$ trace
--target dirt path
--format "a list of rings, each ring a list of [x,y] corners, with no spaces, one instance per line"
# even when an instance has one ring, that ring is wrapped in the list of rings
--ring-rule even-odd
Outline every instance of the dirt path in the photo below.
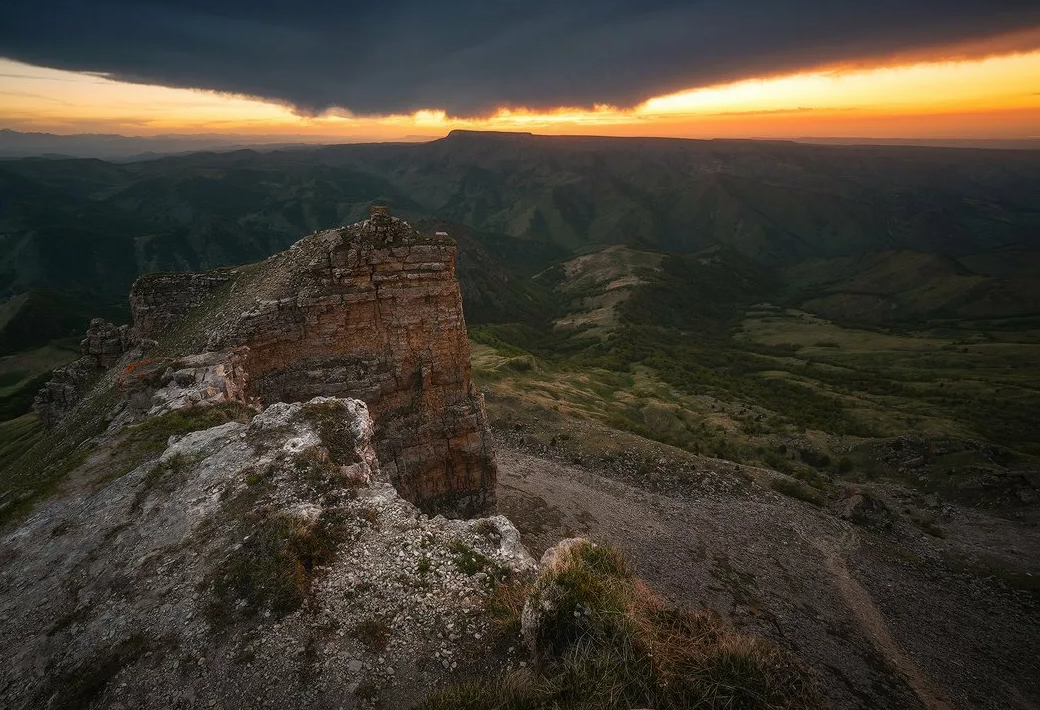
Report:
[[[844,561],[844,552],[859,544],[856,535],[851,532],[844,533],[836,544],[829,540],[811,536],[799,527],[797,532],[823,556],[825,566],[832,576],[834,582],[867,636],[881,653],[887,663],[902,675],[927,710],[954,710],[953,706],[941,698],[917,665],[909,657],[892,636],[888,624],[872,597],[850,572]]]

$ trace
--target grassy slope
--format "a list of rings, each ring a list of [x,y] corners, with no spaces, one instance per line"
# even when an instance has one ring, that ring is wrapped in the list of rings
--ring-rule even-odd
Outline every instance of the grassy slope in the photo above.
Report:
[[[79,349],[70,341],[55,341],[49,345],[12,355],[0,357],[0,423],[29,413],[35,395],[50,377],[53,370],[79,357]]]
[[[950,494],[971,503],[1006,501],[1007,489],[981,490],[971,477],[998,464],[1025,468],[1040,455],[1040,442],[1030,421],[1040,408],[1040,384],[1034,364],[1040,361],[1039,330],[982,331],[977,323],[943,321],[940,327],[910,332],[840,324],[800,310],[765,304],[770,297],[784,298],[784,284],[733,252],[713,250],[696,255],[653,255],[658,266],[637,270],[642,282],[614,306],[612,317],[583,328],[496,325],[472,329],[475,377],[490,391],[489,412],[500,423],[555,417],[562,433],[568,421],[589,420],[701,454],[766,465],[794,475],[827,490],[829,477],[900,476],[876,466],[871,442],[912,433],[934,440],[975,440],[997,444],[996,449],[953,444],[953,453],[903,483]],[[556,322],[586,321],[628,260],[616,259],[617,270],[595,268],[612,261],[581,256],[558,268],[556,288],[562,303]]]

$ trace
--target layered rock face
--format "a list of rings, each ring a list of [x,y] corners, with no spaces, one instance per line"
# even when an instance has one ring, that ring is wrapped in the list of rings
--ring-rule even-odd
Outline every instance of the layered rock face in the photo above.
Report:
[[[187,313],[202,304],[218,289],[232,280],[234,273],[229,271],[218,271],[203,274],[182,273],[155,274],[138,280],[135,284],[130,298],[134,321],[132,334],[135,341],[146,340],[159,340],[167,330],[182,320]]]
[[[100,372],[114,365],[131,346],[132,339],[128,326],[117,326],[100,319],[93,319],[90,324],[86,336],[80,343],[81,358],[55,371],[52,378],[38,393],[33,404],[33,411],[49,427],[58,421],[81,400]]]
[[[312,235],[253,270],[235,274],[224,304],[198,296],[177,297],[186,282],[212,293],[215,280],[160,277],[143,277],[133,290],[134,332],[140,338],[157,340],[203,303],[205,342],[199,349],[233,352],[244,375],[243,399],[251,405],[304,401],[316,396],[356,397],[366,402],[375,420],[380,464],[404,497],[430,513],[469,517],[494,508],[495,462],[486,431],[482,397],[473,388],[470,376],[470,354],[460,294],[454,270],[456,247],[445,235],[421,235],[403,221],[380,211],[364,222]]]

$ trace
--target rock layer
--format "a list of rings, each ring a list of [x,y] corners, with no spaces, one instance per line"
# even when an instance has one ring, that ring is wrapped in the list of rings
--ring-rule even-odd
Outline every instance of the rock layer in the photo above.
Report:
[[[225,285],[233,278],[233,272],[217,271],[202,274],[194,273],[171,273],[155,274],[139,279],[134,285],[130,299],[133,316],[133,336],[136,341],[161,339],[169,329],[182,320],[186,314],[206,301],[216,290]]]
[[[487,434],[482,396],[473,389],[470,376],[470,352],[455,268],[456,245],[444,235],[421,235],[404,221],[376,212],[371,219],[351,226],[310,235],[286,252],[256,266],[209,277],[144,277],[136,283],[131,299],[136,337],[161,341],[168,330],[195,331],[199,350],[234,351],[244,375],[243,399],[252,405],[304,401],[319,395],[358,398],[366,402],[376,422],[380,464],[403,496],[427,512],[469,517],[493,508],[496,467]],[[229,278],[234,281],[228,290],[212,288]]]

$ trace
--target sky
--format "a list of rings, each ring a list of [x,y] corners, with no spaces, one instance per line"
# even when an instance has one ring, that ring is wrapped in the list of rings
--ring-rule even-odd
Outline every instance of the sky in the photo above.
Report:
[[[1040,138],[1040,2],[1019,0],[692,0],[441,0],[385,0],[381,3],[256,0],[6,0],[0,6],[0,127],[29,131],[137,135],[212,133],[299,139],[392,140],[440,136],[453,129],[525,130],[540,133],[698,137]]]

